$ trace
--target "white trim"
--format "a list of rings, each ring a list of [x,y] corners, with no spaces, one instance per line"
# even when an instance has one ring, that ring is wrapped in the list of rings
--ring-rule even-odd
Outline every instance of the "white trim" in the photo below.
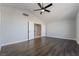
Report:
[[[0,47],[13,44],[18,43],[25,41],[27,41],[27,39],[23,40],[13,42],[2,44]]]
[[[1,50],[1,45],[0,47],[0,52]]]
[[[3,44],[0,45],[0,50],[2,46],[11,45],[12,44],[19,43],[24,41],[28,41],[28,39],[17,41],[16,41]],[[33,40],[31,39],[29,39],[29,40]],[[38,36],[38,38],[39,38],[39,37]]]
[[[77,41],[76,41],[78,45],[79,45],[79,42]]]
[[[46,36],[46,37],[57,38],[64,39],[73,40],[77,40],[73,38],[68,38],[58,37]]]
[[[79,41],[76,39],[77,44],[79,45]]]

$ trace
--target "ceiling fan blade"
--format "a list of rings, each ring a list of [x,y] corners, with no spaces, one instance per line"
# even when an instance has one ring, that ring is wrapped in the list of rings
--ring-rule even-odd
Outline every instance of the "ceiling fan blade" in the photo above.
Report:
[[[44,11],[51,12],[50,10],[46,10]]]
[[[37,10],[33,10],[36,11],[43,10],[41,9],[35,9]]]
[[[43,8],[47,8],[53,5],[52,4],[52,3],[51,3],[45,7]]]
[[[41,9],[42,7],[40,3],[36,3],[38,4]]]

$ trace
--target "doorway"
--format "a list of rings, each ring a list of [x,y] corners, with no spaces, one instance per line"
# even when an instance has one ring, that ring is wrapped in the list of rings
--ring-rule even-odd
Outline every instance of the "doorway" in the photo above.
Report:
[[[34,38],[37,38],[41,37],[41,24],[34,24]]]

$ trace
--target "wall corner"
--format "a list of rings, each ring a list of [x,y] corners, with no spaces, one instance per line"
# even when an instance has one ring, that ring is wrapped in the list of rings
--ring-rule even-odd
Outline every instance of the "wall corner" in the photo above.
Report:
[[[79,46],[79,41],[77,39],[76,41]]]
[[[1,50],[1,45],[0,47],[0,52]]]

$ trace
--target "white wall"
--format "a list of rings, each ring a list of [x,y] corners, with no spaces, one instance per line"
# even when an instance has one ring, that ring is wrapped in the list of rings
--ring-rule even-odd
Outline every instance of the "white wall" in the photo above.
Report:
[[[1,44],[1,5],[0,7],[0,46]],[[0,49],[1,51],[1,46]]]
[[[27,26],[27,18],[26,17],[22,15],[23,11],[15,9],[10,7],[2,6],[2,12],[1,10],[2,14],[2,22],[1,26],[2,32],[2,44],[6,44],[7,43],[19,41],[27,40],[28,39],[27,34],[27,29],[28,31]]]
[[[34,35],[34,24],[33,26],[34,23],[41,24],[41,28],[42,32],[41,30],[42,35],[40,36],[45,36],[46,35],[46,31],[45,27],[46,27],[45,23],[44,23],[34,16],[33,15],[29,16],[28,20],[29,18],[30,22],[29,21],[30,25],[29,24],[30,27],[29,35],[32,36],[29,38],[33,39],[34,38],[33,33]],[[31,25],[32,25],[32,26],[31,27]],[[31,32],[31,30],[32,30],[32,31]]]
[[[76,28],[75,23],[76,25],[75,20],[62,20],[60,21],[54,22],[47,25],[47,36],[52,37],[60,38],[69,39],[75,39],[76,37],[76,30],[75,26]]]
[[[52,37],[60,38],[69,39],[75,40],[76,38],[76,21],[77,9],[76,8],[72,10],[65,15],[64,15],[59,19],[56,21],[51,21],[51,22],[47,24],[47,36]],[[63,13],[62,11],[61,13]],[[53,18],[52,17],[52,19],[53,19]]]
[[[33,15],[28,12],[30,11],[25,11],[21,9],[13,8],[15,7],[2,6],[2,12],[1,10],[2,14],[1,17],[2,15],[2,20],[1,18],[2,22],[1,27],[2,31],[1,29],[2,35],[2,39],[0,39],[1,40],[1,44],[2,46],[8,44],[14,43],[15,42],[24,41],[28,40],[28,31],[27,33],[28,29],[28,22],[27,24],[28,20],[28,19],[33,23],[40,23],[42,26],[42,31],[44,31],[42,34],[42,36],[45,36],[44,32],[45,33],[44,29],[46,28],[44,28],[45,24],[43,23],[41,22],[43,21],[41,21],[37,18],[33,16]],[[21,14],[24,13],[29,14],[29,17],[26,17]],[[32,35],[32,38],[30,39],[32,39],[34,35],[32,34],[35,32],[30,31],[33,33],[29,35]],[[31,27],[31,29],[32,29],[32,28]]]
[[[79,45],[79,8],[78,10],[76,22],[76,29],[77,27],[76,32],[76,40]]]

